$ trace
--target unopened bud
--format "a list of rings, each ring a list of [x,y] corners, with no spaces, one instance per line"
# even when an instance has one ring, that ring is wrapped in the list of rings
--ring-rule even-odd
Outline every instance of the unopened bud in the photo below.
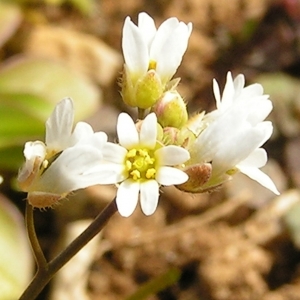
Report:
[[[162,127],[174,127],[179,129],[183,127],[186,123],[188,119],[188,115],[185,102],[178,92],[174,90],[175,91],[169,91],[165,92],[161,98],[157,102],[151,110],[156,113],[158,120]]]
[[[164,88],[163,84],[161,82],[160,78],[155,70],[151,69],[144,75],[140,78],[132,78],[125,65],[124,69],[122,81],[122,97],[124,102],[128,105],[133,107],[137,107],[142,109],[146,109],[152,107],[162,95]]]

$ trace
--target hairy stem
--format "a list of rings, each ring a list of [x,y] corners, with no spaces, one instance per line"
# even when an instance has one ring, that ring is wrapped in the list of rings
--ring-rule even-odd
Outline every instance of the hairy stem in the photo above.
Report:
[[[99,233],[117,210],[115,199],[107,205],[87,228],[63,251],[51,261],[47,263],[41,250],[37,239],[35,233],[33,221],[33,213],[32,208],[25,212],[29,214],[30,227],[28,227],[28,234],[38,266],[38,270],[30,284],[18,300],[34,300],[40,293],[47,284],[59,269],[60,269],[74,256],[94,237]],[[31,233],[34,232],[34,235]],[[30,228],[31,232],[29,232]]]

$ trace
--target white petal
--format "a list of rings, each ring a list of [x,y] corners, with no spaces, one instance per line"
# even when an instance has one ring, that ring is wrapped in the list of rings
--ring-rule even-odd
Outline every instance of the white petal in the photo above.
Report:
[[[53,112],[49,118],[46,122],[46,137],[45,139],[47,146],[61,150],[65,149],[66,147],[70,146],[69,141],[73,127],[74,113],[73,102],[71,98],[65,98],[57,104]]]
[[[234,96],[234,88],[233,79],[231,73],[232,72],[228,72],[225,86],[224,91],[223,89],[222,100],[221,105],[222,109],[225,109],[232,105],[233,100]]]
[[[26,142],[25,145],[24,150],[23,152],[26,159],[27,160],[31,160],[36,158],[37,157],[41,157],[39,158],[44,159],[46,154],[46,147],[44,143],[40,141],[36,141],[34,142]]]
[[[266,122],[262,122],[255,127],[255,128],[259,130],[263,133],[264,137],[262,138],[261,142],[258,147],[262,146],[271,136],[273,132],[273,127],[272,122],[268,121],[264,121]]]
[[[178,165],[183,163],[187,161],[190,157],[190,156],[189,152],[185,149],[178,146],[170,145],[160,148],[155,152],[155,156],[157,160],[158,160],[160,165],[165,165],[169,166]]]
[[[156,179],[159,184],[167,186],[179,184],[186,182],[188,179],[188,175],[184,172],[176,168],[171,167],[167,167],[163,166],[164,167],[160,167],[156,175]]]
[[[256,181],[271,191],[275,194],[278,195],[280,194],[276,187],[274,183],[270,178],[270,177],[257,168],[247,167],[242,166],[242,167],[239,168],[242,173],[243,173],[252,179]]]
[[[253,129],[245,129],[244,134],[242,132],[238,132],[234,135],[232,140],[228,138],[224,140],[222,144],[220,143],[216,150],[215,157],[212,159],[213,163],[213,167],[216,167],[216,165],[223,166],[222,168],[227,168],[229,169],[233,167],[243,160],[247,158],[255,149],[259,147],[263,138],[263,134],[261,131]]]
[[[91,125],[85,122],[78,122],[75,127],[71,137],[72,139],[73,144],[75,144],[81,140],[86,139],[93,135],[94,133],[93,129],[92,129]]]
[[[244,98],[240,97],[237,99],[233,105],[235,105],[234,110],[238,110],[245,114],[246,119],[250,122],[253,126],[264,120],[269,114],[271,111],[273,107],[271,102],[267,97],[266,95],[262,95],[264,96],[260,96],[248,98],[248,97]]]
[[[85,141],[86,144],[91,145],[99,149],[100,150],[102,150],[105,145],[106,145],[107,141],[108,138],[106,133],[102,132],[95,132],[90,138]]]
[[[256,83],[248,86],[243,89],[242,96],[244,97],[246,96],[250,98],[251,97],[260,96],[258,95],[263,95],[263,88],[260,84]]]
[[[71,137],[72,144],[74,144],[74,145],[78,143],[87,145],[91,145],[101,150],[104,145],[107,141],[107,137],[106,133],[102,132],[98,132],[94,133],[93,128],[88,123],[84,122],[78,122],[76,125]]]
[[[155,211],[157,207],[159,196],[159,187],[158,183],[154,180],[149,180],[140,184],[140,197],[141,207],[144,214],[148,216],[153,214]]]
[[[123,147],[117,144],[111,143],[109,142],[105,144],[102,150],[103,155],[103,159],[108,162],[119,164],[123,164],[125,159],[126,153],[127,155],[127,150]]]
[[[126,64],[130,72],[135,73],[140,76],[147,72],[149,63],[148,46],[141,31],[139,29],[130,19],[128,16],[125,20],[123,29],[122,46],[124,58]]]
[[[264,166],[267,162],[267,154],[265,150],[266,149],[259,148],[254,151],[244,160],[240,162],[237,166],[239,168],[244,166],[247,167],[255,167],[260,168]]]
[[[163,23],[159,28],[153,41],[151,48],[150,54],[150,58],[157,62],[156,72],[161,76],[164,83],[168,81],[173,76],[176,71],[182,60],[183,55],[187,49],[188,41],[191,31],[191,24],[187,25],[182,22],[178,22],[177,18],[170,18]]]
[[[234,84],[235,95],[236,97],[240,95],[244,89],[245,82],[245,78],[243,74],[239,74],[234,80],[233,82]]]
[[[99,180],[94,174],[89,174],[89,170],[93,168],[96,164],[101,162],[102,157],[102,153],[93,147],[84,145],[85,146],[77,146],[66,149],[62,153],[44,172],[32,188],[38,191],[56,194],[61,194],[68,193],[75,190],[97,184]]]
[[[216,102],[216,107],[219,108],[221,107],[221,100],[220,91],[218,83],[214,78],[213,81],[213,89],[214,95]]]
[[[119,144],[127,149],[129,149],[133,147],[134,146],[138,145],[139,141],[139,138],[137,130],[135,125],[132,119],[129,115],[125,113],[121,113],[118,118],[117,125],[117,131],[119,142]]]
[[[138,26],[144,39],[146,44],[148,48],[148,52],[149,52],[151,44],[156,33],[156,27],[154,21],[147,13],[143,12],[138,15]]]
[[[26,159],[25,163],[21,169],[20,170],[18,176],[18,181],[20,182],[24,182],[32,173],[34,168],[38,169],[40,164],[41,164],[45,157],[46,153],[46,148],[45,144],[39,141],[34,141],[36,142],[27,142],[25,145],[24,150],[23,152]],[[39,165],[36,164],[39,162]]]
[[[246,158],[255,148],[257,148],[262,139],[264,134],[259,130],[254,129],[244,121],[244,116],[240,114],[231,113],[231,110],[227,110],[224,114],[209,125],[199,136],[193,146],[196,149],[191,149],[193,159],[194,156],[198,157],[197,162],[199,163],[203,162],[218,161],[230,162],[234,159],[235,164],[241,160]]]
[[[127,217],[131,215],[135,209],[137,205],[140,187],[140,185],[138,182],[128,179],[120,184],[120,185],[117,192],[116,202],[119,213],[124,217]]]
[[[151,114],[147,115],[143,122],[141,126],[140,135],[139,133],[140,144],[149,148],[149,149],[153,149],[154,148],[156,144],[157,134],[157,118],[155,114],[156,113],[149,113]]]
[[[89,174],[94,174],[94,176],[98,178],[97,179],[99,184],[116,184],[123,181],[128,178],[128,172],[126,172],[124,165],[112,163],[101,162],[101,163],[96,164],[93,168],[88,171]]]

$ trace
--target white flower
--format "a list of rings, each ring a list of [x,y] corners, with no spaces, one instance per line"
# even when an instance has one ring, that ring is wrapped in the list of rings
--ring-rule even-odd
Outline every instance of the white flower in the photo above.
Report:
[[[101,165],[99,171],[107,174],[106,179],[98,183],[120,183],[117,193],[116,201],[118,209],[121,215],[126,217],[132,214],[137,204],[139,196],[142,210],[147,216],[153,214],[157,206],[159,195],[159,186],[164,185],[166,186],[183,183],[189,178],[184,172],[172,166],[176,166],[182,164],[189,159],[189,155],[188,151],[180,147],[171,145],[165,147],[157,143],[157,116],[153,113],[149,114],[143,121],[139,132],[129,114],[121,113],[118,118],[117,129],[119,144],[107,143],[103,151],[104,160],[108,163]]]
[[[280,194],[271,179],[259,169],[267,163],[267,155],[265,150],[260,148],[270,137],[273,130],[272,123],[264,120],[272,110],[272,104],[267,95],[263,95],[263,87],[259,84],[253,84],[244,88],[245,80],[243,75],[236,76],[234,82],[230,73],[228,73],[226,85],[221,99],[218,84],[214,80],[214,90],[217,106],[216,110],[204,116],[199,116],[199,122],[202,125],[194,126],[198,122],[196,117],[190,125],[193,129],[198,128],[200,132],[195,132],[197,136],[196,140],[189,149],[191,155],[191,159],[188,163],[189,165],[207,163],[211,163],[212,167],[212,173],[209,180],[200,188],[204,190],[219,185],[229,179],[235,172],[239,171],[253,179],[276,194]]]
[[[33,206],[40,207],[45,207],[50,206],[56,202],[61,198],[65,197],[69,192],[92,185],[97,184],[99,177],[95,178],[89,171],[97,162],[102,160],[102,149],[107,140],[106,134],[101,132],[95,133],[89,124],[82,122],[78,122],[73,132],[73,126],[74,114],[73,103],[70,98],[64,98],[56,107],[46,123],[46,134],[45,143],[39,141],[31,142],[27,142],[24,149],[25,163],[18,176],[18,180],[22,190],[28,192],[28,200]]]
[[[123,31],[122,45],[125,62],[127,68],[132,77],[138,79],[145,75],[149,69],[154,69],[160,77],[163,84],[167,83],[175,73],[187,48],[188,40],[192,30],[192,24],[190,23],[186,24],[182,22],[179,22],[177,18],[170,18],[163,22],[157,30],[153,19],[147,13],[140,13],[138,17],[138,27],[127,17],[124,24]]]

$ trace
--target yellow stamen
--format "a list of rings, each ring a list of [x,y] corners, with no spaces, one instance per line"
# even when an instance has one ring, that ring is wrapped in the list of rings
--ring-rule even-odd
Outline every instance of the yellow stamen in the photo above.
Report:
[[[134,148],[129,150],[126,156],[125,163],[124,161],[126,170],[129,174],[130,178],[134,180],[138,180],[143,179],[147,180],[155,178],[156,171],[154,167],[155,163],[155,159],[153,156],[153,152],[148,150],[148,149],[143,148],[139,149]]]
[[[139,171],[138,170],[134,170],[129,174],[132,176],[133,180],[136,180],[140,179],[141,175]]]
[[[128,160],[127,159],[125,163],[126,165],[126,169],[129,171],[132,167],[132,163]]]
[[[129,158],[135,157],[137,153],[137,150],[136,149],[132,149],[128,151],[127,156]]]
[[[48,160],[44,160],[42,164],[43,168],[46,169],[48,167],[49,163],[49,161]]]
[[[153,168],[149,169],[146,171],[146,177],[147,179],[151,179],[155,178],[156,170]]]

